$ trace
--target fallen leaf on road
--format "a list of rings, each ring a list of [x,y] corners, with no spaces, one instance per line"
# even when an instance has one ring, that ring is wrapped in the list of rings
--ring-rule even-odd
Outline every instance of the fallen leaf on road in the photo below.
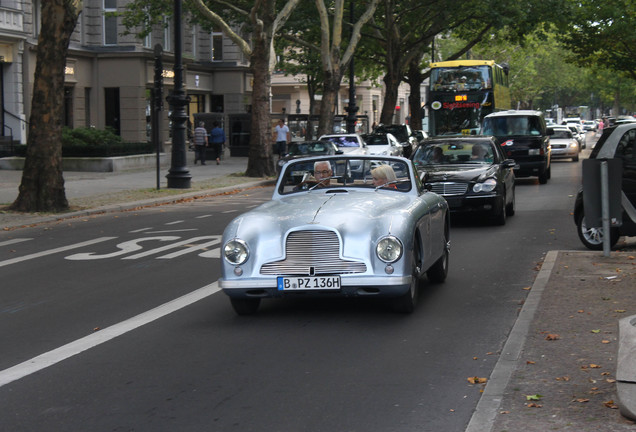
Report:
[[[602,340],[601,343],[606,344],[612,343],[608,340]]]
[[[564,376],[562,377],[557,377],[556,380],[559,381],[570,381],[571,378],[568,376]]]
[[[560,339],[560,336],[557,334],[548,334],[545,339],[546,340],[551,341]]]
[[[590,399],[583,398],[579,398],[575,400],[580,403],[584,403],[589,402]]]
[[[589,364],[590,368],[602,368],[602,366],[595,364],[590,364],[590,366]]]
[[[531,361],[529,360],[525,362],[527,363],[526,364],[532,365],[535,364],[535,361]]]
[[[625,313],[626,311],[627,310],[622,310],[618,309],[620,310],[615,310],[616,313]]]
[[[482,384],[487,382],[487,378],[482,378],[478,377],[474,376],[476,377],[470,377],[466,379],[472,384]]]
[[[509,411],[501,411],[498,413],[503,414],[508,414],[511,412]]]
[[[601,330],[597,329],[593,330],[591,330],[591,332],[597,334],[598,332],[599,334]]]
[[[533,400],[540,400],[543,396],[539,394],[536,394],[532,395],[526,395],[526,398],[528,401]]]
[[[528,406],[526,407],[535,408],[542,408],[542,405],[534,403],[530,403],[526,405]]]
[[[607,408],[614,409],[618,409],[619,407],[615,404],[613,400],[608,401],[604,402],[604,404]]]

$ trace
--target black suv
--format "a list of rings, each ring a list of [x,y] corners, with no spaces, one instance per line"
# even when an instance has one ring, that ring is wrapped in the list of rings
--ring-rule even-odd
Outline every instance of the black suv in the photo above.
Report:
[[[384,125],[380,124],[375,130],[375,132],[386,133],[391,133],[399,141],[403,148],[403,154],[406,158],[410,157],[418,143],[417,139],[416,139],[411,130],[410,126],[406,125],[395,124],[391,125]]]
[[[546,184],[551,175],[551,157],[550,136],[553,132],[552,129],[546,127],[545,121],[541,112],[529,110],[508,110],[487,115],[483,120],[481,134],[495,136],[505,152],[507,158],[514,159],[517,164],[515,168],[515,177],[522,177],[537,176],[540,184]]]

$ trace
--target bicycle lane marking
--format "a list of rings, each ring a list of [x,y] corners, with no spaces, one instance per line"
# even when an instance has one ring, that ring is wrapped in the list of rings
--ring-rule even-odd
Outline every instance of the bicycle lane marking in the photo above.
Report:
[[[219,291],[218,282],[214,282],[185,295],[131,318],[84,337],[4,370],[0,371],[0,387],[25,377],[102,344],[170,314],[212,295]]]
[[[96,244],[118,238],[116,237],[101,237],[95,239],[75,244],[52,249],[31,254],[20,257],[13,258],[8,260],[0,261],[0,267],[2,267],[21,262],[46,256],[79,248],[86,246]]]

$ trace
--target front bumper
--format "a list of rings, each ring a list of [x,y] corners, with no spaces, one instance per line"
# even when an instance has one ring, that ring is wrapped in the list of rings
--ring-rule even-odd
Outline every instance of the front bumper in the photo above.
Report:
[[[450,211],[454,213],[469,212],[489,212],[496,211],[502,204],[503,199],[500,195],[494,194],[490,194],[486,195],[474,195],[452,196],[444,196],[449,205]]]
[[[337,290],[302,290],[284,291],[277,289],[277,277],[267,277],[243,279],[219,279],[219,286],[228,297],[239,298],[277,298],[302,295],[308,297],[367,297],[371,296],[382,297],[397,297],[407,292],[410,288],[412,277],[400,275],[396,276],[359,276],[341,275],[341,288]]]

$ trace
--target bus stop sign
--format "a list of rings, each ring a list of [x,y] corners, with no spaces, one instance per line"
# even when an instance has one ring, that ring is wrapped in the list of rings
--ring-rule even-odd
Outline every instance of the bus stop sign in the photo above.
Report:
[[[585,223],[587,227],[602,227],[602,215],[601,162],[607,162],[608,188],[609,220],[611,227],[617,227],[622,225],[621,187],[622,175],[622,159],[587,159],[583,161],[583,200]]]

